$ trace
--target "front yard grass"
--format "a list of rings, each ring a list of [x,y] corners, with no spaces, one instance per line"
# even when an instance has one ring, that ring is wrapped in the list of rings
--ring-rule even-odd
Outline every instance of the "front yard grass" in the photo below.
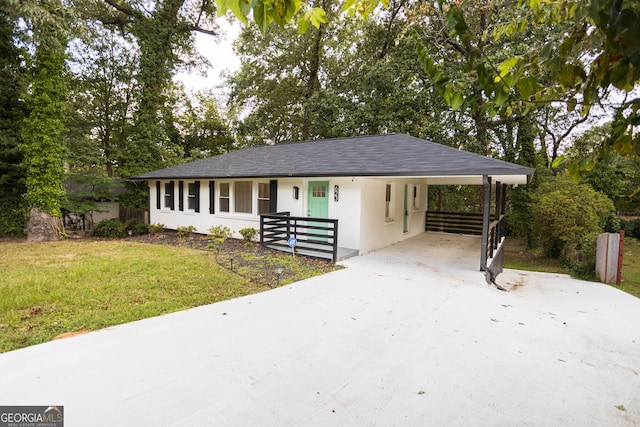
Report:
[[[106,241],[81,240],[41,244],[30,244],[14,241],[0,243],[0,353],[48,341],[61,334],[90,331],[264,291],[275,285],[271,266],[278,264],[285,267],[281,285],[336,269],[327,262],[297,262],[285,254],[266,252],[261,255],[254,250],[248,255],[254,258],[248,263],[242,253],[235,253],[237,267],[232,272],[223,264],[229,256],[223,251],[217,253],[189,248],[118,240]],[[269,268],[268,272],[258,270]]]
[[[512,237],[507,237],[505,249],[505,254],[504,267],[514,269],[546,272],[566,274],[570,274],[569,269],[557,260],[546,258],[538,251],[532,250],[527,250],[524,240]],[[632,238],[625,238],[624,245],[622,276],[621,286],[611,285],[637,297],[640,297],[640,240]]]

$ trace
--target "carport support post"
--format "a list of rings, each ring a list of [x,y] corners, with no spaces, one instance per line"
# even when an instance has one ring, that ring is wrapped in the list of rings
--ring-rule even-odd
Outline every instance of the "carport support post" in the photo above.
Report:
[[[484,196],[483,211],[482,245],[481,250],[480,271],[485,271],[487,259],[488,233],[489,229],[490,215],[491,185],[491,179],[488,175],[483,175]]]

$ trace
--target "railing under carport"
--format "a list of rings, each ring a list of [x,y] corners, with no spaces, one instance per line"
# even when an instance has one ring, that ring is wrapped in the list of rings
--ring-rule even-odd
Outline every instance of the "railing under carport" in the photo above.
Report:
[[[436,231],[459,234],[482,235],[482,242],[480,264],[480,270],[488,273],[487,280],[495,285],[495,277],[503,271],[505,226],[506,192],[506,185],[496,182],[495,205],[495,213],[490,213],[491,189],[491,178],[485,176],[484,193],[484,204],[482,213],[425,211],[425,231]]]

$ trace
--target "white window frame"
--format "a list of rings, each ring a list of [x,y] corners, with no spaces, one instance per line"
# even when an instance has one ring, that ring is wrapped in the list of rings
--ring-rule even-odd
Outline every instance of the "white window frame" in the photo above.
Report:
[[[268,205],[271,199],[270,188],[270,182],[258,181],[256,184],[256,209],[257,215],[269,213],[269,206],[266,212],[260,212],[260,201],[266,201]],[[261,185],[264,185],[268,194],[266,198],[264,197],[260,197],[260,189]]]
[[[392,215],[393,207],[393,186],[390,182],[385,185],[385,222],[393,222],[394,220]]]
[[[239,181],[234,181],[233,186],[233,192],[232,196],[233,202],[233,212],[240,215],[253,215],[254,210],[253,205],[253,198],[254,200],[253,193],[253,181],[248,181],[243,180]],[[249,203],[249,207],[250,211],[248,212],[244,211],[240,212],[237,209],[237,198],[241,192],[237,191],[239,184],[244,184],[248,183],[248,187],[250,193],[248,197]]]
[[[217,184],[218,186],[217,199],[218,208],[217,212],[224,214],[228,214],[232,212],[232,204],[231,206],[232,198],[232,189],[233,187],[229,181],[224,181]],[[222,210],[222,202],[221,204],[222,199],[227,199],[227,210]],[[222,188],[223,184],[227,186],[227,195],[225,196],[223,195]]]
[[[195,211],[196,200],[198,196],[196,193],[195,185],[195,181],[191,181],[193,182],[186,182],[187,186],[186,196],[187,200],[186,209],[188,211],[196,212]],[[191,189],[193,186],[194,192],[192,196],[191,192]]]
[[[175,207],[176,194],[175,182],[172,187],[170,181],[166,181],[162,183],[161,193],[162,191],[162,201],[161,210],[171,210],[171,201],[172,199]],[[168,186],[171,186],[171,192],[169,193],[166,191]]]

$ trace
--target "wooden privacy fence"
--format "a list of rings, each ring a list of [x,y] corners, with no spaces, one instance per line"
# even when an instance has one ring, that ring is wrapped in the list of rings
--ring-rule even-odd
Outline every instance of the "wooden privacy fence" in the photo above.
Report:
[[[463,234],[482,235],[483,214],[479,213],[451,212],[446,212],[426,211],[425,220],[425,231],[438,231],[450,233]]]
[[[614,283],[620,286],[622,273],[622,260],[624,244],[624,230],[619,233],[605,233],[599,234],[597,238],[596,259],[596,272],[597,276],[601,282],[610,284]]]
[[[322,257],[330,257],[334,263],[338,260],[338,220],[334,219],[290,216],[290,212],[280,212],[260,215],[260,240],[261,246],[281,250],[291,251],[289,241],[292,237],[296,239],[295,251],[306,255]]]
[[[136,220],[144,224],[148,224],[148,211],[144,209],[126,207],[120,206],[119,209],[119,220],[124,223],[130,220]]]

